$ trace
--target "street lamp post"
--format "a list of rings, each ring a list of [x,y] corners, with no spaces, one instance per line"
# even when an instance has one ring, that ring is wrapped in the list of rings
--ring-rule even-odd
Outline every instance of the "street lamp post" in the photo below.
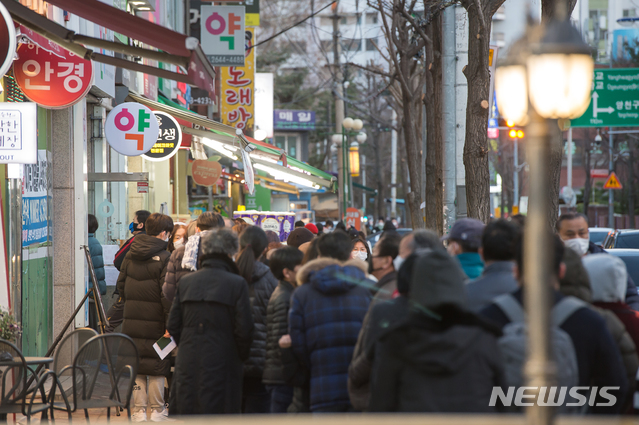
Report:
[[[524,254],[525,308],[527,313],[528,331],[528,356],[525,368],[526,385],[539,388],[553,386],[556,374],[554,362],[550,359],[550,287],[553,278],[550,268],[552,263],[551,234],[548,224],[548,208],[547,189],[549,185],[550,142],[549,119],[570,119],[580,117],[589,105],[593,72],[593,64],[589,48],[583,41],[579,33],[569,22],[564,2],[559,2],[557,9],[557,19],[547,24],[529,28],[525,36],[513,45],[505,61],[496,71],[496,91],[501,111],[506,119],[521,125],[527,125],[527,159],[529,166],[529,203],[527,223],[525,229]],[[552,407],[535,404],[526,410],[528,424],[550,424],[553,419]]]
[[[359,119],[353,119],[347,116],[342,122],[342,137],[340,149],[342,156],[342,172],[339,177],[341,178],[340,189],[343,194],[343,201],[340,212],[342,220],[346,215],[346,209],[348,206],[352,206],[353,199],[352,194],[352,180],[350,176],[350,169],[349,152],[347,143],[347,139],[351,129],[358,132],[363,128],[363,121]]]

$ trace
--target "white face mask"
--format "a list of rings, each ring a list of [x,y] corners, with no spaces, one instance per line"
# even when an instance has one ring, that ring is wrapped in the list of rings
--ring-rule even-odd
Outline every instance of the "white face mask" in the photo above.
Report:
[[[586,239],[577,237],[572,239],[566,240],[564,242],[565,246],[570,248],[577,252],[580,256],[584,256],[588,252],[589,244],[589,239]]]
[[[163,241],[168,243],[168,242],[170,238],[170,236],[168,232],[165,232],[165,238],[163,238]]]
[[[366,261],[368,256],[366,251],[358,251],[355,256],[355,258],[357,258],[363,261]]]
[[[175,249],[176,249],[182,246],[184,246],[184,238],[182,238],[173,242]]]
[[[394,269],[398,272],[405,259],[398,255],[393,261]]]

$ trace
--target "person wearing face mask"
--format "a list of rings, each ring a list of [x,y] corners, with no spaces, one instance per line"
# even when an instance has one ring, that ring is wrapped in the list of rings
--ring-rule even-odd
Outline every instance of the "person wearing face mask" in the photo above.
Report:
[[[132,397],[134,413],[132,417],[133,422],[146,421],[148,416],[152,421],[166,420],[168,413],[164,401],[165,378],[170,368],[169,358],[160,359],[153,348],[153,343],[163,336],[169,337],[166,326],[171,304],[163,294],[162,290],[170,253],[166,250],[169,238],[174,226],[171,216],[155,213],[150,215],[146,221],[146,233],[136,236],[122,264],[117,283],[118,290],[124,303],[124,310],[122,332],[134,340],[139,354],[139,365]]]
[[[393,295],[396,291],[397,287],[397,273],[393,262],[398,254],[401,237],[396,233],[391,233],[384,236],[374,245],[369,271],[377,280],[374,290],[374,299],[372,305],[378,302],[392,299]]]
[[[412,254],[423,249],[434,249],[439,248],[443,249],[443,246],[438,235],[432,231],[423,229],[419,229],[403,236],[400,242],[398,255],[393,262],[395,270],[398,271],[405,260]]]
[[[129,230],[132,235],[121,247],[116,253],[114,257],[114,265],[119,272],[123,261],[130,249],[135,237],[141,234],[145,234],[145,223],[147,219],[151,214],[149,211],[143,210],[139,210],[135,212],[133,220],[129,225]],[[117,297],[117,301],[109,308],[106,314],[108,321],[108,326],[105,327],[105,332],[112,333],[122,322],[124,305],[116,286],[113,296]]]
[[[323,228],[323,233],[327,234],[332,232],[334,228],[334,223],[330,220],[326,220],[326,221]]]
[[[577,213],[564,213],[558,219],[556,225],[557,234],[566,246],[572,249],[582,257],[589,254],[605,253],[605,250],[599,246],[589,241],[589,236],[588,221],[585,215]],[[625,302],[635,311],[639,311],[639,295],[635,284],[628,274]]]
[[[172,253],[174,251],[178,248],[182,246],[186,243],[186,231],[187,229],[185,223],[175,223],[174,228],[170,236],[168,246],[168,251]]]
[[[444,236],[441,240],[448,240],[447,250],[450,255],[457,258],[464,272],[469,279],[474,279],[480,276],[483,272],[484,264],[478,252],[481,245],[481,238],[485,227],[484,223],[479,220],[470,218],[456,220],[449,234]]]
[[[357,237],[357,238],[353,240],[353,248],[351,254],[351,259],[359,259],[367,263],[370,258],[368,246],[366,243],[361,237]]]
[[[201,255],[201,239],[205,233],[212,229],[224,227],[224,221],[219,213],[208,211],[201,214],[197,219],[195,223],[195,232],[187,234],[187,241],[182,246],[178,246],[171,254],[163,287],[163,291],[166,298],[172,303],[179,280],[186,274],[198,269],[198,262]]]

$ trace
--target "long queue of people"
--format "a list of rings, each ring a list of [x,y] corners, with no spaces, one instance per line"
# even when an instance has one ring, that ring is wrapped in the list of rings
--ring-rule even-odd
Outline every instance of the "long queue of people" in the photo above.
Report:
[[[459,219],[445,238],[424,229],[402,236],[389,227],[371,250],[364,236],[336,225],[333,231],[313,225],[293,230],[285,245],[260,228],[222,218],[218,213],[206,212],[188,226],[175,226],[169,216],[138,211],[131,225],[133,236],[116,255],[118,300],[108,312],[109,323],[134,339],[140,353],[140,366],[133,395],[133,421],[168,420],[171,415],[253,413],[354,412],[494,412],[518,410],[508,398],[525,385],[526,333],[524,303],[523,222],[500,219],[485,224],[473,219]],[[567,214],[561,216],[547,252],[553,253],[551,287],[553,306],[550,329],[558,386],[564,388],[557,407],[567,413],[632,414],[639,357],[639,294],[623,262],[588,242],[588,223],[583,215]],[[172,375],[170,358],[160,359],[151,346],[161,336],[173,337],[178,346]],[[168,410],[165,406],[165,378],[170,377]]]

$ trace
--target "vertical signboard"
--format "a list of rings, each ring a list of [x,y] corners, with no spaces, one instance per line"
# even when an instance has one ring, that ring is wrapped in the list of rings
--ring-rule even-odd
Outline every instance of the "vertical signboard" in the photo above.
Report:
[[[255,72],[254,59],[255,55],[253,47],[254,29],[250,28],[246,30],[246,58],[245,65],[239,67],[233,66],[221,68],[221,117],[224,124],[241,129],[245,132],[254,130],[254,113],[255,109],[254,94]]]
[[[274,96],[274,88],[273,84],[274,80],[272,73],[255,73],[255,123],[256,127],[265,132],[267,138],[273,138],[273,118]]]
[[[200,36],[202,48],[208,59],[211,64],[222,67],[235,66],[244,66],[245,25],[245,10],[244,6],[206,6],[202,5],[200,13]]]
[[[49,163],[46,150],[38,150],[37,155],[38,159],[36,163],[31,165],[24,165],[22,185],[22,246],[43,243],[47,241],[49,233],[49,220],[48,201],[49,185],[50,181],[49,176],[50,171],[48,167]]]

